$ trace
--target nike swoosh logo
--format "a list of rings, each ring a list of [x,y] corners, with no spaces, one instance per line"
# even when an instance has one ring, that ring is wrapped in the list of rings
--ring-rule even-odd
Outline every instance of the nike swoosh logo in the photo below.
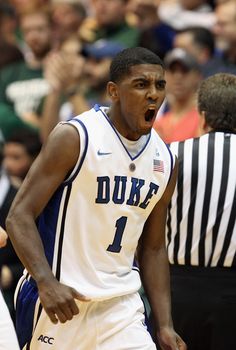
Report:
[[[99,156],[108,155],[112,154],[112,152],[102,152],[99,150],[98,149],[97,153]]]

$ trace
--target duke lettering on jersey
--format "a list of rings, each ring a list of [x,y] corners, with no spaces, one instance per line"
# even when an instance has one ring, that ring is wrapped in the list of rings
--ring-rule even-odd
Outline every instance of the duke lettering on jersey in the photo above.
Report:
[[[126,199],[126,204],[132,206],[138,206],[143,209],[147,207],[150,202],[150,199],[157,193],[159,186],[151,182],[149,184],[149,188],[146,194],[144,201],[140,202],[141,194],[141,190],[144,190],[145,180],[132,177],[131,180],[131,188],[130,193],[127,193],[127,176],[114,176],[114,189],[112,194],[111,191],[111,179],[107,176],[100,176],[102,177],[97,177],[98,189],[97,193],[97,197],[95,201],[96,203],[105,204],[109,203],[111,199],[116,204],[123,204]]]

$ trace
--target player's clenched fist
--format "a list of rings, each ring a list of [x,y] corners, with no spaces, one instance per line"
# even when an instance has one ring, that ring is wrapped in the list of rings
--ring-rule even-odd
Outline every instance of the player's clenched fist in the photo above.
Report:
[[[40,300],[45,310],[51,321],[55,324],[59,322],[64,323],[67,321],[72,319],[75,314],[76,316],[79,312],[78,304],[77,306],[75,299],[86,302],[91,300],[79,293],[74,289],[59,282],[55,279],[50,279],[52,280],[38,283],[38,287]]]

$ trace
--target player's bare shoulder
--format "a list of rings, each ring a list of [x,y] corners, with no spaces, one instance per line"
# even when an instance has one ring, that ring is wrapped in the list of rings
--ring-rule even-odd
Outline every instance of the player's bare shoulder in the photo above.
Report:
[[[55,166],[59,163],[62,166],[66,168],[72,168],[77,161],[79,156],[80,150],[80,137],[78,131],[72,124],[66,123],[59,123],[54,129],[51,133],[47,141],[43,147],[42,153],[42,157],[53,162]]]

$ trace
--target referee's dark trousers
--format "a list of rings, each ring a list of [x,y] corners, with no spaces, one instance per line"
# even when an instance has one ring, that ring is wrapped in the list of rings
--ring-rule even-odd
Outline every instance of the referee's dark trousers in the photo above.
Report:
[[[171,265],[170,269],[171,273],[172,311],[174,326],[176,331],[184,340],[187,344],[189,350],[236,350],[236,269],[230,268],[209,267],[175,266]]]

